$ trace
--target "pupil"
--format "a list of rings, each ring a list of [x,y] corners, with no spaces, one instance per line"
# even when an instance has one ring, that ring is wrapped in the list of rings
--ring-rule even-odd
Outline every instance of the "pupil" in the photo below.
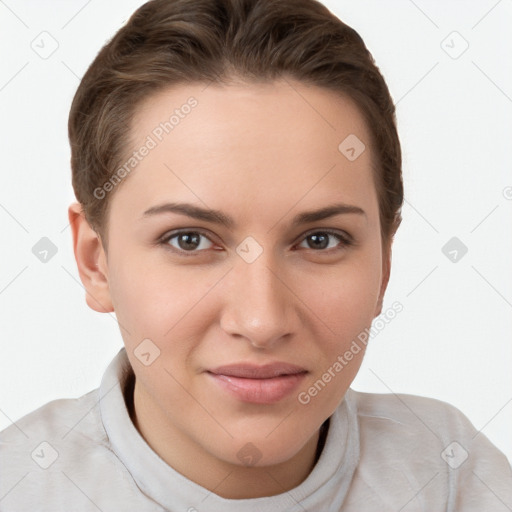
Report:
[[[321,235],[314,234],[309,237],[314,243],[315,245],[316,246],[312,248],[326,248],[328,245],[328,236],[325,234],[319,234]]]
[[[180,247],[185,250],[190,249],[196,249],[200,242],[199,234],[195,233],[186,233],[180,235],[178,239]]]

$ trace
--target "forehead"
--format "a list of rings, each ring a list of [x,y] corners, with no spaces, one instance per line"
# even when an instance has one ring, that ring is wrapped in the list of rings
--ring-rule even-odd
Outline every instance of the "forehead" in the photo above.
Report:
[[[256,202],[262,207],[267,203],[284,203],[283,210],[288,210],[300,200],[303,206],[320,201],[335,202],[363,202],[369,210],[376,209],[369,134],[361,113],[350,99],[325,89],[285,79],[269,83],[220,85],[192,84],[174,86],[152,95],[138,106],[132,123],[130,150],[136,151],[144,146],[152,147],[138,161],[119,194],[120,198],[129,196],[135,210],[140,211],[163,201],[179,198],[221,209],[224,202],[233,205],[234,196],[244,198],[237,206],[249,215]],[[361,154],[354,160],[353,153],[346,153],[348,145]]]
[[[141,103],[136,110],[131,128],[133,142],[142,141],[149,133],[160,142],[179,145],[185,150],[192,147],[196,150],[210,151],[216,149],[233,150],[246,153],[250,156],[256,151],[259,157],[273,153],[308,156],[316,150],[326,151],[337,156],[339,143],[349,134],[357,134],[361,139],[368,140],[367,129],[359,110],[351,99],[344,95],[322,88],[287,79],[272,82],[252,83],[234,83],[230,85],[206,84],[190,84],[173,86],[150,96]],[[306,144],[301,147],[295,145],[300,139]],[[202,142],[198,148],[198,138]]]

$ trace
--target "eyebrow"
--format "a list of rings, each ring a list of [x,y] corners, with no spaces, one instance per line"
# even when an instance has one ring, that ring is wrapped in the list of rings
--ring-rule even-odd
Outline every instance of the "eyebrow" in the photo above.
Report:
[[[150,208],[143,213],[142,219],[160,214],[175,213],[185,215],[192,218],[217,224],[222,225],[230,229],[236,226],[234,219],[218,210],[204,208],[187,203],[165,203]],[[338,203],[320,209],[302,212],[294,217],[291,224],[294,226],[326,219],[330,217],[342,214],[356,214],[366,216],[366,212],[359,207],[342,203]]]

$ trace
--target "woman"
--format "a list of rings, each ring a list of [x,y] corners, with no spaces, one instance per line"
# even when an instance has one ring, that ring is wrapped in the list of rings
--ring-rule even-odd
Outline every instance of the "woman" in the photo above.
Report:
[[[384,311],[383,301],[390,275],[392,239],[400,224],[403,195],[400,148],[392,100],[382,76],[358,34],[314,0],[153,0],[141,7],[99,53],[80,83],[71,110],[69,124],[74,189],[78,201],[69,207],[77,263],[89,307],[99,312],[115,312],[125,345],[107,369],[100,387],[76,400],[52,401],[1,433],[4,509],[67,510],[71,501],[77,509],[122,510],[256,511],[509,510],[512,506],[512,472],[505,456],[455,408],[439,401],[414,396],[359,393],[349,388],[364,358],[371,321]],[[385,310],[400,313],[399,301]]]

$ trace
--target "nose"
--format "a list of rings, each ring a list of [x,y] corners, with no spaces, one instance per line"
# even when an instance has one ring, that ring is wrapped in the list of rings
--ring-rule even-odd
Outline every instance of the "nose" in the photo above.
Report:
[[[246,339],[254,347],[260,349],[268,349],[288,339],[295,331],[298,319],[294,310],[294,296],[285,277],[264,253],[256,261],[249,263],[242,260],[236,262],[235,267],[229,274],[228,280],[223,288],[224,301],[221,316],[221,327],[227,333],[233,336]]]

